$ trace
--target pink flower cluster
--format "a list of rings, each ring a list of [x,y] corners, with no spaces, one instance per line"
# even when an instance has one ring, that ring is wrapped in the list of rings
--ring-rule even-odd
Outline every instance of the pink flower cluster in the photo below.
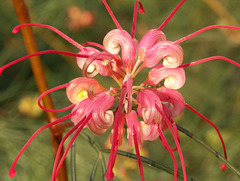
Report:
[[[64,54],[77,57],[77,64],[82,71],[84,77],[79,77],[67,83],[51,89],[47,91],[39,97],[39,106],[46,111],[58,112],[73,108],[70,114],[39,129],[30,139],[18,155],[9,172],[10,176],[14,176],[15,172],[14,168],[17,161],[25,149],[38,133],[44,129],[70,118],[75,125],[66,135],[61,142],[55,162],[52,175],[52,181],[56,180],[60,168],[71,145],[81,131],[85,126],[94,133],[100,135],[111,129],[111,142],[112,146],[108,161],[108,167],[105,176],[108,180],[112,180],[114,177],[113,169],[116,158],[118,147],[121,146],[124,133],[124,125],[126,122],[128,142],[131,147],[134,143],[140,170],[141,180],[144,180],[143,169],[138,145],[144,140],[148,140],[152,141],[160,138],[161,143],[168,151],[173,159],[174,167],[174,180],[177,181],[177,161],[172,151],[178,151],[181,163],[184,180],[188,180],[182,152],[180,146],[178,131],[175,123],[173,119],[181,114],[186,107],[211,124],[216,130],[221,140],[226,158],[227,158],[225,146],[220,133],[216,126],[186,103],[182,95],[178,90],[185,84],[185,72],[183,68],[216,59],[222,59],[240,67],[240,64],[221,56],[214,56],[191,63],[183,64],[183,48],[178,44],[207,30],[215,28],[226,28],[240,30],[238,27],[218,25],[209,26],[176,41],[168,41],[163,32],[161,31],[178,9],[186,0],[182,0],[160,27],[156,29],[149,30],[139,42],[134,38],[138,7],[140,13],[145,12],[140,1],[135,2],[132,31],[131,34],[122,29],[105,0],[102,0],[117,27],[106,35],[103,41],[103,46],[92,42],[88,42],[81,45],[68,37],[58,30],[50,26],[38,24],[26,24],[20,25],[14,28],[13,32],[17,33],[21,27],[28,26],[37,26],[51,29],[60,35],[74,45],[79,48],[79,54],[50,50],[36,53],[19,59],[0,68],[0,72],[12,65],[20,61],[32,56],[49,53],[55,53]],[[51,110],[44,108],[41,104],[41,100],[45,95],[62,88],[66,88],[66,93],[69,100],[72,104],[69,107],[58,110]],[[114,79],[119,87],[111,87],[108,90],[102,87],[94,78],[98,74],[104,76],[108,76]],[[147,77],[145,81],[139,85],[135,85],[134,81],[139,72],[146,67],[150,69]],[[176,148],[171,148],[164,135],[165,129],[169,129],[176,144]],[[59,155],[65,140],[76,131],[65,151],[63,156],[59,162]],[[224,171],[225,165],[222,166]]]

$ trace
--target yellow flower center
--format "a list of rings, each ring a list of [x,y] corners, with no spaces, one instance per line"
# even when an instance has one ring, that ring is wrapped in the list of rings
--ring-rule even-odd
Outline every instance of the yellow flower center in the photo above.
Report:
[[[88,98],[88,94],[86,90],[81,90],[78,94],[78,98],[81,100]]]

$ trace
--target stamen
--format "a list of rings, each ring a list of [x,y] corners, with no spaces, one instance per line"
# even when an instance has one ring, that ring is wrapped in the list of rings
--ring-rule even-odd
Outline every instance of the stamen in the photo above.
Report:
[[[140,14],[144,14],[145,12],[145,11],[141,2],[139,1],[135,1],[134,11],[133,18],[133,22],[132,26],[131,37],[134,38],[135,34],[136,25],[137,19],[137,15],[139,11]],[[138,7],[139,4],[139,10],[137,13]]]
[[[176,144],[179,155],[181,161],[183,173],[184,179],[184,181],[187,181],[187,177],[185,165],[183,156],[179,142],[178,138],[177,138],[176,134],[172,128],[170,121],[164,113],[163,111],[162,113],[162,111],[157,104],[155,104],[156,108],[162,116],[170,131],[174,139],[175,143]]]
[[[127,94],[128,98],[127,109],[127,113],[130,113],[132,109],[132,88],[133,80],[130,76],[126,82],[127,84]],[[130,75],[129,73],[128,75]]]
[[[107,174],[106,172],[105,176],[108,180],[112,180],[114,176],[113,169],[114,164],[117,152],[117,148],[118,148],[117,144],[118,130],[119,123],[122,110],[123,105],[126,95],[126,82],[125,82],[122,88],[122,92],[120,97],[119,104],[117,111],[115,115],[115,119],[114,130],[113,137],[112,146],[109,157],[108,163]]]
[[[158,131],[160,136],[160,140],[163,146],[167,149],[171,156],[173,161],[174,167],[174,181],[177,181],[177,162],[175,157],[173,153],[173,151],[169,145],[164,135],[159,126],[158,127]]]
[[[171,13],[163,23],[162,23],[158,29],[158,30],[162,30],[171,19],[178,10],[182,5],[182,4],[186,2],[188,0],[182,0]]]
[[[180,143],[180,140],[177,127],[175,123],[176,122],[172,122],[172,126],[174,129],[178,142]],[[177,146],[176,148],[172,149],[172,151],[176,151],[177,150]],[[173,121],[172,119],[171,121]]]
[[[116,18],[110,8],[106,1],[107,0],[102,0],[102,1],[108,12],[114,22],[118,29],[122,30],[122,28],[118,22]]]
[[[240,30],[240,27],[233,26],[219,25],[210,25],[212,26],[208,26],[197,31],[187,36],[175,41],[174,43],[177,44],[181,43],[191,38],[192,38],[197,35],[205,31],[212,29],[218,28],[231,29]]]
[[[45,111],[54,112],[62,112],[67,110],[75,106],[75,104],[73,104],[67,107],[60,109],[56,110],[48,109],[42,106],[41,103],[42,98],[46,95],[57,90],[67,87],[71,84],[70,83],[66,83],[66,84],[61,85],[48,90],[41,94],[38,99],[38,103],[39,107]]]
[[[87,45],[89,45],[97,47],[103,50],[105,50],[104,46],[100,44],[93,42],[86,42],[81,45],[84,47]]]
[[[137,134],[134,125],[133,128],[133,134],[135,149],[136,153],[139,166],[141,178],[141,181],[144,181],[144,177],[143,168],[141,160],[141,158],[139,150],[138,142],[137,138]]]
[[[235,65],[235,66],[240,67],[240,64],[228,58],[221,56],[214,56],[210,57],[203,59],[197,61],[184,64],[183,64],[178,67],[186,67],[195,65],[199,64],[213,60],[215,60],[220,59],[228,62]]]
[[[3,71],[9,67],[23,60],[36,56],[46,54],[61,54],[70,56],[79,57],[87,58],[90,56],[88,55],[83,55],[75,53],[68,52],[64,51],[50,50],[44,50],[46,51],[42,51],[28,55],[25,56],[15,60],[5,65],[0,68],[0,77],[2,72]]]
[[[57,176],[56,173],[57,165],[60,155],[63,145],[67,138],[79,127],[82,122],[80,120],[79,123],[72,128],[64,137],[61,141],[58,148],[54,163],[52,175],[52,181],[56,181],[55,180]]]
[[[173,132],[174,131],[178,141],[180,144],[180,140],[178,132],[177,127],[175,123],[172,119],[169,119],[169,122],[170,120],[173,128],[174,128]],[[177,146],[174,148],[168,147],[172,150],[170,151],[177,151]],[[166,147],[166,142],[164,142],[165,144],[162,145],[167,149],[169,148]]]
[[[225,159],[227,160],[227,154],[225,145],[223,139],[219,130],[217,127],[217,126],[204,116],[192,107],[186,103],[185,102],[185,106],[194,113],[210,124],[216,131],[221,141],[223,147]],[[225,169],[223,165],[227,166],[224,164],[222,164],[221,168],[224,168]]]
[[[91,100],[95,99],[94,98],[94,86],[92,85],[90,85],[86,93],[87,93],[87,97]]]
[[[40,128],[34,133],[23,147],[20,152],[19,152],[12,165],[10,169],[9,174],[10,177],[14,177],[15,175],[15,169],[14,169],[17,162],[20,157],[28,146],[39,133],[45,129],[50,127],[54,125],[64,121],[65,120],[70,118],[74,115],[75,115],[77,111],[74,112],[69,114],[53,122],[49,123],[46,125]]]
[[[75,46],[79,49],[81,50],[83,48],[82,45],[81,45],[69,37],[68,36],[57,29],[49,25],[40,24],[36,24],[31,23],[27,24],[22,24],[15,27],[12,31],[12,33],[16,34],[17,33],[20,31],[20,28],[28,26],[34,26],[41,27],[49,29],[53,31],[62,37],[70,43]]]

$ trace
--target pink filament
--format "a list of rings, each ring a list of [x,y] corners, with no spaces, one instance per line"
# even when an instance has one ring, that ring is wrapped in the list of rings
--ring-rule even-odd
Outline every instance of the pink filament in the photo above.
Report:
[[[228,58],[221,56],[213,56],[211,57],[210,57],[203,59],[197,61],[184,64],[183,64],[178,67],[186,67],[195,65],[199,64],[213,60],[220,59],[228,62],[235,65],[235,66],[240,67],[240,64]]]
[[[220,132],[214,123],[213,123],[208,119],[200,113],[197,111],[192,107],[186,103],[185,102],[185,106],[194,113],[210,124],[216,131],[221,141],[223,147],[225,159],[227,159],[227,154],[225,145],[222,137]]]
[[[136,24],[137,20],[137,16],[138,12],[142,14],[146,12],[145,11],[141,2],[139,1],[135,1],[134,11],[133,18],[133,22],[132,26],[131,37],[134,38],[135,34]],[[138,4],[139,6],[139,10],[137,13],[138,8]]]
[[[192,38],[197,35],[205,31],[212,29],[218,28],[231,29],[240,30],[240,27],[231,26],[221,25],[210,25],[212,26],[208,26],[197,31],[187,36],[175,41],[174,43],[178,44],[183,42],[191,38]]]
[[[177,127],[175,123],[176,122],[172,122],[172,126],[174,129],[178,142],[180,143],[180,140],[178,132]],[[173,148],[172,151],[176,151],[177,150],[177,146],[174,150]]]
[[[49,123],[46,125],[40,128],[34,133],[23,147],[17,156],[12,165],[10,169],[9,174],[10,177],[14,177],[15,175],[15,169],[14,169],[17,162],[20,157],[28,146],[39,133],[45,129],[57,124],[65,120],[71,118],[74,114],[75,116],[76,112],[72,112],[74,113],[71,113],[53,122]]]
[[[171,156],[173,161],[174,167],[174,181],[177,181],[177,162],[175,157],[173,153],[173,151],[169,145],[162,131],[158,125],[158,131],[160,136],[160,140],[163,146],[167,149]]]
[[[88,78],[91,77],[91,78],[97,74],[99,72],[92,73],[90,76],[87,71],[87,70],[91,63],[95,61],[96,60],[102,61],[107,60],[111,60],[115,58],[114,55],[111,54],[107,52],[97,52],[93,54],[92,54],[90,58],[88,58],[86,62],[85,62],[83,66],[82,71],[83,76]],[[106,74],[110,74],[109,71],[110,70],[106,68],[105,71],[100,71]],[[103,68],[105,67],[102,64]]]
[[[88,55],[84,55],[68,52],[63,51],[51,50],[44,50],[46,51],[42,51],[38,52],[28,55],[25,56],[15,60],[5,65],[0,68],[0,76],[2,72],[3,71],[9,67],[23,60],[36,56],[40,55],[53,53],[54,54],[61,54],[70,56],[79,57],[87,58],[90,56]]]
[[[134,125],[133,128],[133,134],[135,149],[136,153],[139,166],[141,178],[141,181],[144,181],[144,177],[143,168],[141,160],[141,158],[139,150],[138,142],[137,138],[137,134]]]
[[[182,4],[186,2],[188,0],[182,0],[171,13],[163,23],[162,23],[158,29],[158,30],[162,30],[171,19],[178,10],[182,5]]]
[[[57,152],[54,163],[52,175],[52,181],[53,181],[55,180],[57,176],[56,173],[57,165],[60,155],[63,145],[66,139],[77,129],[82,122],[81,121],[71,129],[64,137],[61,141],[59,146]]]
[[[162,111],[157,104],[155,104],[157,109],[161,114],[165,122],[170,130],[176,144],[177,149],[178,151],[182,166],[183,173],[184,179],[184,181],[187,181],[187,175],[185,165],[183,156],[179,142],[178,138],[177,138],[176,134],[172,128],[170,121],[164,113],[163,111],[162,113]]]
[[[38,103],[39,107],[45,111],[54,112],[62,112],[67,110],[75,106],[75,104],[73,104],[67,107],[61,109],[55,110],[48,109],[42,106],[41,103],[42,98],[46,95],[54,91],[67,87],[71,84],[70,83],[66,83],[66,84],[61,85],[48,90],[41,94],[38,99]]]
[[[172,126],[174,129],[174,131],[176,135],[178,142],[180,142],[178,131],[175,123],[173,121]],[[166,144],[169,144],[165,141],[162,142],[162,143],[164,147],[168,150],[168,148]],[[170,151],[177,151],[177,146],[174,148],[168,147],[172,150]],[[161,137],[160,138],[161,140]]]
[[[89,45],[97,47],[103,50],[105,50],[104,46],[100,44],[93,42],[86,42],[81,45],[83,46]]]
[[[106,172],[105,176],[108,180],[112,180],[114,178],[114,174],[112,170],[113,168],[116,157],[117,151],[118,145],[117,147],[118,127],[120,118],[123,105],[124,100],[126,96],[126,83],[125,83],[122,88],[122,91],[118,107],[117,111],[115,115],[115,119],[116,123],[114,125],[114,130],[113,137],[112,146],[109,157],[108,163],[107,174]]]
[[[116,18],[110,8],[106,1],[107,0],[102,0],[102,1],[108,12],[114,22],[118,29],[122,30],[122,28],[118,22]]]
[[[52,181],[55,181],[58,174],[60,170],[61,166],[63,163],[69,150],[76,138],[80,133],[91,117],[92,116],[91,114],[89,115],[80,121],[79,122],[79,123],[65,135],[60,144],[58,150],[55,160],[52,176]],[[78,129],[74,135],[71,139],[61,159],[58,165],[57,167],[57,165],[61,150],[65,141],[77,128],[79,128]]]
[[[127,83],[127,89],[128,103],[128,111],[127,109],[128,113],[131,112],[132,108],[132,90],[133,80],[134,79],[130,78],[126,81]]]
[[[12,31],[12,33],[16,34],[17,33],[20,31],[20,28],[28,26],[34,26],[41,27],[49,29],[53,31],[62,37],[70,43],[75,46],[81,50],[83,47],[75,41],[69,37],[68,36],[57,29],[49,25],[40,24],[36,24],[31,23],[27,24],[22,24],[15,27]]]

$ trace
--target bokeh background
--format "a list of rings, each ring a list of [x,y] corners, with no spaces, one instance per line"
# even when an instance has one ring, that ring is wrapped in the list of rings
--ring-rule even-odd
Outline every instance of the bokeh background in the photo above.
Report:
[[[4,71],[0,78],[0,180],[7,181],[50,180],[53,163],[53,157],[50,138],[48,130],[43,131],[32,143],[20,159],[16,167],[16,177],[11,179],[8,176],[8,171],[15,157],[29,137],[40,127],[46,124],[44,113],[37,108],[36,99],[38,95],[36,86],[28,60],[25,60]],[[233,65],[220,60],[206,63],[186,68],[186,83],[180,91],[187,102],[217,125],[221,132],[226,144],[229,160],[236,168],[240,169],[240,109],[240,70]],[[100,0],[50,0],[46,1],[32,0],[26,0],[29,9],[32,22],[52,25],[65,33],[78,42],[83,43],[89,41],[97,42],[101,44],[104,37],[110,30],[116,28],[105,8]],[[176,40],[206,26],[215,24],[236,25],[240,22],[239,6],[240,8],[240,0],[188,0],[177,13],[163,30],[170,41]],[[219,30],[215,29],[203,33],[181,44],[184,51],[184,61],[189,62],[216,55],[224,56],[240,62],[240,32]],[[188,137],[180,133],[181,146],[184,156],[188,175],[202,181],[235,181],[239,179],[227,168],[224,173],[220,169],[221,162],[204,148]],[[15,34],[10,33],[14,26],[19,25],[11,0],[2,0],[0,7],[0,66],[26,55],[21,33]],[[50,88],[68,82],[77,77],[81,76],[81,72],[76,65],[75,58],[49,54],[42,56],[42,61]],[[138,17],[136,36],[138,40],[150,29],[158,27],[170,13],[179,1],[175,0],[141,0],[147,13]],[[223,154],[220,142],[214,129],[205,122],[186,109],[176,123],[187,129],[216,149],[219,153]],[[79,136],[76,143],[76,171],[78,180],[89,180],[97,154],[88,141]],[[69,51],[77,53],[77,49],[50,30],[37,27],[33,29],[39,50],[55,49]],[[131,28],[134,0],[109,0],[109,4],[120,23],[125,30],[130,32]],[[134,181],[140,180],[137,162],[119,155],[115,172],[116,176],[115,180]],[[142,149],[143,154],[159,163],[173,167],[171,157],[158,140],[154,142],[144,142]],[[146,180],[160,181],[173,180],[173,176],[145,164],[144,169]],[[69,104],[63,89],[52,94],[56,109]],[[110,133],[108,132],[101,136],[92,135],[87,129],[83,131],[88,134],[103,148]],[[107,88],[112,83],[98,76],[99,81]],[[102,180],[100,164],[95,180]],[[122,150],[133,151],[128,147],[123,145]],[[72,170],[69,164],[69,155],[67,159],[68,171]],[[171,143],[171,136],[167,130],[166,134]],[[59,118],[66,114],[59,114]]]

